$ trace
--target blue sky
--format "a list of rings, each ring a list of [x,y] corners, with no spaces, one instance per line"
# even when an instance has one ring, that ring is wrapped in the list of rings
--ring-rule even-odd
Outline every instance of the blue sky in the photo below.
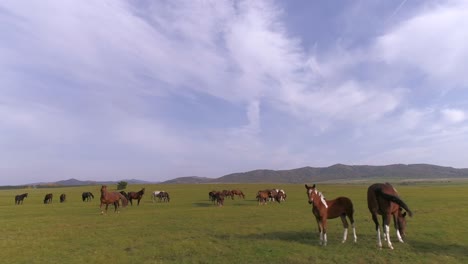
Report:
[[[184,176],[219,177],[229,173],[261,169],[289,169],[306,166],[324,167],[339,163],[354,165],[375,165],[425,163],[468,169],[468,42],[468,3],[464,1],[217,1],[7,1],[0,2],[0,185],[50,181],[73,178],[84,180],[116,180],[133,178],[158,181]]]

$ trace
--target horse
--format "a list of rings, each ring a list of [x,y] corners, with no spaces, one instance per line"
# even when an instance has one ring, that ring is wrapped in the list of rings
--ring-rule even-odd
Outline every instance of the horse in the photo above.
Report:
[[[162,192],[165,192],[163,191],[154,191],[152,194],[152,201],[155,202],[157,197],[158,197],[158,194]]]
[[[229,197],[227,196],[231,197],[232,201],[234,198],[234,196],[230,190],[222,190],[222,194],[226,197]]]
[[[23,204],[23,202],[24,198],[28,197],[28,193],[23,193],[25,194],[17,195],[15,197],[15,203],[16,205]]]
[[[394,249],[390,240],[389,227],[392,215],[393,217],[394,224],[399,242],[404,243],[403,239],[405,236],[406,222],[406,218],[407,213],[411,217],[413,213],[404,202],[400,199],[396,190],[390,183],[377,183],[369,186],[367,194],[368,208],[372,216],[372,220],[374,221],[377,234],[377,241],[379,248],[382,248],[382,244],[380,234],[380,230],[377,215],[382,215],[382,223],[384,240],[386,240],[389,248]],[[406,211],[403,214],[403,209]]]
[[[347,238],[348,228],[348,222],[346,216],[348,217],[351,223],[353,229],[354,239],[355,244],[357,240],[353,215],[354,212],[353,205],[350,199],[346,197],[339,197],[333,200],[326,200],[322,193],[317,190],[315,184],[311,187],[306,184],[304,185],[307,190],[308,202],[313,205],[312,210],[317,222],[320,235],[320,245],[326,246],[327,242],[327,236],[326,232],[327,228],[327,219],[332,219],[340,217],[343,223],[344,231],[342,243],[346,242]]]
[[[60,203],[62,203],[66,201],[66,194],[61,194],[60,197]]]
[[[240,198],[241,196],[244,200],[245,198],[245,197],[244,193],[240,190],[231,190],[232,197],[234,200],[234,195],[236,195]]]
[[[47,194],[46,194],[44,198],[44,204],[47,204],[52,203],[53,194],[51,193]]]
[[[168,192],[162,191],[160,192],[156,195],[158,198],[160,203],[162,201],[164,202],[168,202],[170,201],[170,197]]]
[[[268,190],[261,190],[257,192],[257,194],[256,198],[258,202],[258,205],[263,204],[261,205],[265,205],[268,199],[269,199],[270,193]]]
[[[104,214],[104,210],[103,212],[102,207],[105,203],[106,207],[105,210],[105,214],[107,214],[108,204],[113,204],[115,208],[114,212],[117,212],[117,210],[119,206],[119,202],[121,199],[122,203],[122,206],[125,207],[128,205],[128,200],[121,193],[117,192],[109,192],[107,191],[107,187],[106,185],[102,185],[101,190],[101,195],[100,199],[101,203],[100,206],[101,210],[101,214]]]
[[[121,194],[128,200],[129,199],[128,194],[124,191],[120,191]]]
[[[128,197],[128,199],[131,205],[133,205],[132,200],[132,199],[136,199],[138,201],[137,205],[139,205],[140,201],[141,200],[143,195],[145,191],[145,188],[142,188],[140,191],[136,192],[129,192],[127,193]]]
[[[83,192],[82,194],[82,198],[83,202],[87,201],[87,202],[91,201],[94,197],[94,195],[90,192]]]

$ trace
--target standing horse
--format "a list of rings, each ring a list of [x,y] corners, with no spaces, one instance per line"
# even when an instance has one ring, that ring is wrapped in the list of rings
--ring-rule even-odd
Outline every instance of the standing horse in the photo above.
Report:
[[[15,197],[15,203],[16,205],[23,204],[24,197],[25,199],[28,195],[28,193],[23,193],[25,194],[17,195]]]
[[[142,188],[140,191],[136,192],[128,192],[127,195],[128,195],[128,199],[131,205],[133,205],[132,200],[132,199],[136,199],[138,201],[137,205],[139,205],[140,201],[141,200],[143,195],[144,195],[145,189],[146,188]]]
[[[53,194],[51,193],[47,194],[46,193],[44,200],[44,204],[47,204],[52,203]]]
[[[66,194],[61,194],[60,197],[60,203],[62,203],[66,201]]]
[[[94,195],[90,192],[83,192],[82,194],[82,198],[83,202],[87,201],[87,202],[91,201],[94,197]]]
[[[159,192],[156,196],[159,200],[159,202],[163,201],[164,202],[170,202],[170,198],[169,193],[165,191],[163,191]]]
[[[104,211],[102,211],[102,207],[104,204],[106,205],[105,212],[107,215],[108,204],[113,204],[115,208],[115,212],[116,212],[119,206],[119,200],[123,201],[122,202],[122,206],[125,207],[128,205],[128,200],[121,193],[117,192],[109,192],[107,191],[107,187],[106,185],[102,185],[101,190],[101,195],[100,199],[101,203],[100,206],[101,210],[101,214],[104,214]]]
[[[326,246],[327,242],[327,236],[326,232],[327,228],[327,219],[332,219],[340,217],[343,223],[344,231],[342,243],[343,243],[347,240],[348,226],[349,226],[347,221],[346,216],[348,217],[351,223],[353,230],[354,238],[354,242],[357,242],[357,238],[355,228],[353,214],[354,212],[353,205],[350,199],[346,197],[339,197],[333,200],[326,200],[322,193],[317,190],[315,183],[311,188],[305,183],[305,187],[307,190],[308,200],[309,204],[313,204],[312,210],[317,222],[320,234],[320,244]]]
[[[400,199],[396,190],[388,183],[377,183],[370,186],[367,193],[368,207],[374,221],[377,234],[377,241],[379,248],[382,248],[382,244],[380,234],[380,230],[377,215],[382,215],[382,221],[384,240],[386,240],[389,248],[394,249],[390,240],[389,227],[392,215],[397,235],[399,242],[404,243],[403,238],[405,237],[406,221],[406,212],[407,212],[411,218],[412,212],[404,202]],[[407,210],[403,214],[403,209]]]

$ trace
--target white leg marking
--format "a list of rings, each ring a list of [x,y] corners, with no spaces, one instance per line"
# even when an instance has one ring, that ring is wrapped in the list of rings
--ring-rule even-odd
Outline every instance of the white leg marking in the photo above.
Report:
[[[324,241],[323,245],[326,246],[327,244],[327,235],[325,232],[323,236],[324,237]]]
[[[348,228],[345,228],[344,231],[342,243],[346,242],[347,238],[348,230]]]
[[[380,227],[378,227],[377,230],[377,243],[380,249],[381,247],[382,249],[382,245],[380,233]]]
[[[354,223],[352,224],[354,239],[355,244],[357,242],[357,238],[356,231]]]
[[[387,239],[387,243],[389,248],[392,249],[393,249],[392,242],[391,244],[390,237],[390,229],[388,225],[385,225],[385,235]]]
[[[319,244],[322,245],[323,239],[323,233],[324,232],[320,231],[320,240]]]
[[[399,242],[404,243],[404,242],[398,229],[396,231]]]

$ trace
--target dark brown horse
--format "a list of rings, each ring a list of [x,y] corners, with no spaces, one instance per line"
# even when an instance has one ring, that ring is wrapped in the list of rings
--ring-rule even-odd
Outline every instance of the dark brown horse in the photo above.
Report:
[[[44,204],[47,204],[52,203],[53,194],[51,193],[47,194],[46,193],[44,200]]]
[[[107,187],[108,186],[104,185],[101,188],[101,199],[100,197],[101,202],[100,206],[101,210],[101,214],[104,214],[104,211],[102,211],[102,207],[105,203],[106,207],[105,209],[106,209],[105,213],[107,214],[108,204],[113,204],[115,208],[115,212],[116,212],[119,206],[119,202],[121,199],[122,203],[123,208],[124,207],[128,205],[128,200],[121,193],[117,192],[109,192],[107,191]]]
[[[136,192],[127,192],[128,200],[132,206],[133,205],[132,200],[132,199],[136,199],[138,201],[137,204],[138,206],[139,204],[141,199],[145,192],[145,188],[142,188],[140,191]]]
[[[344,230],[343,238],[342,242],[344,243],[347,239],[348,227],[349,226],[347,221],[346,216],[348,217],[351,223],[353,230],[354,238],[354,242],[357,242],[357,238],[355,228],[353,214],[354,212],[353,205],[350,199],[346,197],[339,197],[333,200],[326,200],[322,193],[317,190],[315,184],[311,187],[306,184],[304,185],[307,190],[308,200],[309,204],[313,204],[312,210],[317,222],[320,235],[320,244],[325,246],[327,243],[327,236],[326,232],[327,228],[327,219],[333,219],[339,217],[341,218],[343,224]]]
[[[66,201],[66,194],[61,194],[60,197],[60,202],[62,203]]]
[[[24,197],[25,199],[28,195],[28,193],[23,193],[25,194],[17,195],[15,197],[15,203],[16,205],[23,204]]]
[[[83,192],[82,195],[82,199],[84,203],[85,201],[88,202],[92,200],[93,198],[94,200],[94,195],[90,192]]]
[[[392,215],[399,242],[404,243],[403,238],[405,237],[406,221],[406,212],[411,216],[412,216],[412,212],[404,202],[400,199],[396,190],[388,183],[377,183],[370,186],[367,193],[368,207],[374,221],[377,234],[377,241],[379,248],[382,248],[382,243],[381,241],[379,224],[377,215],[382,215],[382,221],[384,240],[386,240],[389,248],[394,249],[390,240],[389,227]],[[403,213],[403,209],[407,211]]]

